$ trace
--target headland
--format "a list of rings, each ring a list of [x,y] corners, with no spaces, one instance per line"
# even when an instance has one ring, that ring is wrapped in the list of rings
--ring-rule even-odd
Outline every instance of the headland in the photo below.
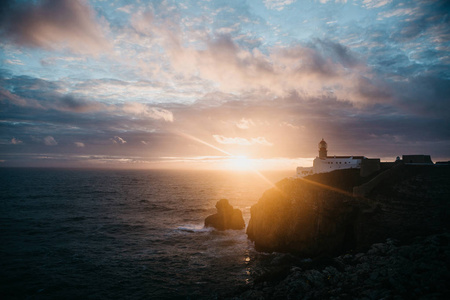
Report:
[[[345,169],[298,178],[285,179],[277,183],[275,187],[266,191],[258,202],[251,209],[251,217],[247,230],[248,238],[253,241],[257,250],[270,253],[281,252],[290,258],[287,263],[274,265],[263,275],[255,279],[255,284],[237,298],[257,298],[261,299],[294,297],[300,299],[331,298],[360,298],[377,299],[385,297],[403,297],[408,298],[412,296],[438,298],[450,295],[445,283],[449,280],[450,245],[450,166],[445,164],[414,164],[400,161],[387,168],[374,172],[369,176],[361,176],[360,169]]]

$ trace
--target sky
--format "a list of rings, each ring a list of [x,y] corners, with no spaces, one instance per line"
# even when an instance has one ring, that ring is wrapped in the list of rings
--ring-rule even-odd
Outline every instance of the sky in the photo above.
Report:
[[[411,1],[379,0],[293,0],[215,1],[211,0],[155,1],[56,0],[26,1],[2,1],[0,16],[0,167],[81,167],[243,169],[251,167],[259,169],[293,169],[297,166],[309,166],[318,154],[317,144],[323,138],[328,142],[328,155],[362,155],[387,161],[403,154],[430,154],[434,161],[450,161],[450,3],[446,1],[423,0]]]

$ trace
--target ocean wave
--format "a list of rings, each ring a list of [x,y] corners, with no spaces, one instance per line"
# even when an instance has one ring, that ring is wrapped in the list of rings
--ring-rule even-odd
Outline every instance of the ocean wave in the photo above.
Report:
[[[204,227],[204,225],[202,224],[188,224],[190,225],[186,225],[177,227],[177,231],[193,233],[204,232],[210,232],[214,230],[213,228],[209,227]]]

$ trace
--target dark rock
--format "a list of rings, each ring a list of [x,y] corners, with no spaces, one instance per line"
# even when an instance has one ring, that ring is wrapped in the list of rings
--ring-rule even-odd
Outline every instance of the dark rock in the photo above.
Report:
[[[390,239],[382,243],[375,244],[366,252],[355,254],[348,254],[334,258],[344,266],[340,269],[330,266],[320,269],[305,270],[304,268],[292,267],[286,276],[284,272],[282,280],[272,280],[274,270],[270,270],[268,275],[263,274],[258,279],[267,281],[262,284],[256,281],[246,292],[232,298],[235,299],[390,299],[449,299],[450,293],[450,287],[447,283],[450,279],[450,234],[446,233],[413,239],[410,245],[401,245]]]
[[[245,228],[245,222],[243,218],[242,213],[239,209],[234,209],[229,203],[227,199],[221,199],[216,203],[217,213],[209,216],[205,220],[205,227],[213,227],[219,230],[225,230],[230,229],[239,230]]]
[[[262,198],[251,209],[251,219],[247,229],[248,237],[255,242],[256,250],[268,252],[289,252],[299,254],[305,257],[315,257],[323,255],[333,256],[338,253],[353,249],[355,241],[353,220],[358,217],[358,207],[354,202],[353,198],[345,192],[341,193],[318,186],[305,181],[285,180],[278,183],[278,187],[265,192]]]

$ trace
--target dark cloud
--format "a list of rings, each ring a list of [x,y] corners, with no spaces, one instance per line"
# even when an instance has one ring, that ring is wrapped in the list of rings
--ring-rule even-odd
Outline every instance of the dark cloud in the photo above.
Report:
[[[26,90],[22,93],[11,93],[10,91],[0,88],[0,102],[4,103],[9,106],[10,109],[15,110],[14,106],[20,107],[20,109],[27,108],[32,108],[40,110],[50,110],[74,112],[77,113],[98,111],[107,107],[104,104],[83,99],[78,99],[71,95],[62,95],[53,91],[44,92],[37,89],[33,90]]]
[[[404,22],[404,26],[400,27],[400,30],[395,33],[394,37],[404,42],[408,40],[415,39],[424,35],[431,35],[431,37],[440,36],[443,38],[443,42],[448,42],[450,39],[450,1],[418,1],[409,3],[409,7],[414,8],[416,12],[413,15],[408,17]]]
[[[41,1],[26,2],[20,1],[8,1],[3,6],[0,18],[0,26],[1,24],[0,37],[9,39],[19,45],[44,48],[47,49],[57,49],[67,47],[75,52],[82,53],[98,53],[110,47],[107,40],[106,40],[102,29],[95,19],[93,10],[88,6],[86,2],[78,0],[43,0]]]
[[[330,63],[331,61],[325,57],[322,53],[316,46],[317,45],[313,43],[306,47],[302,45],[297,45],[293,47],[284,48],[279,51],[282,59],[286,59],[292,61],[293,64],[299,66],[295,69],[297,74],[316,74],[323,77],[327,78],[336,76],[337,74],[335,67]]]
[[[54,107],[59,110],[64,110],[81,113],[82,112],[97,111],[101,109],[105,109],[106,107],[105,105],[97,102],[88,101],[83,99],[77,99],[74,97],[70,95],[66,95],[60,98],[59,98]]]
[[[320,47],[320,49],[325,57],[331,57],[333,60],[338,62],[347,68],[352,68],[356,66],[361,63],[358,58],[356,52],[352,52],[349,48],[339,43],[329,40],[320,39],[316,39],[315,44]]]
[[[362,76],[357,79],[358,83],[358,87],[357,92],[362,98],[369,99],[374,102],[390,102],[392,97],[391,92],[392,94],[391,88],[387,85],[382,82],[383,81],[373,82],[376,81]]]
[[[250,150],[252,157],[312,157],[316,155],[316,144],[321,137],[326,138],[334,155],[344,154],[389,157],[410,153],[423,153],[430,154],[434,157],[445,157],[449,136],[449,121],[444,117],[422,114],[388,103],[358,108],[330,97],[318,98],[306,98],[295,93],[287,97],[274,99],[262,96],[256,101],[243,101],[230,96],[228,100],[214,106],[205,105],[201,102],[190,105],[172,104],[160,107],[171,110],[176,117],[173,123],[163,123],[148,119],[136,119],[129,115],[123,114],[118,115],[107,111],[97,111],[94,118],[86,112],[73,113],[67,110],[45,110],[29,107],[18,110],[11,109],[4,111],[0,140],[10,140],[14,137],[23,141],[23,145],[0,144],[0,152],[8,153],[21,147],[23,153],[41,151],[54,153],[103,155],[155,157],[213,155],[223,155],[217,151],[194,140],[184,137],[180,132],[189,134],[208,143],[215,144],[227,151],[245,153]],[[257,143],[239,146],[224,144],[218,145],[213,135],[226,137],[235,140],[239,138],[249,140],[259,137],[274,145],[258,147]],[[46,147],[42,141],[49,135],[58,143],[51,147]],[[244,118],[253,124],[244,130],[236,126]],[[112,148],[112,141],[116,136],[127,142]],[[75,147],[74,142],[82,142],[86,147]],[[73,104],[69,101],[76,110],[79,104]]]
[[[411,78],[408,82],[398,82],[395,87],[396,97],[400,106],[405,110],[413,113],[418,116],[428,116],[436,118],[448,119],[448,113],[450,110],[450,80],[445,78],[441,78],[433,76],[419,76]]]

